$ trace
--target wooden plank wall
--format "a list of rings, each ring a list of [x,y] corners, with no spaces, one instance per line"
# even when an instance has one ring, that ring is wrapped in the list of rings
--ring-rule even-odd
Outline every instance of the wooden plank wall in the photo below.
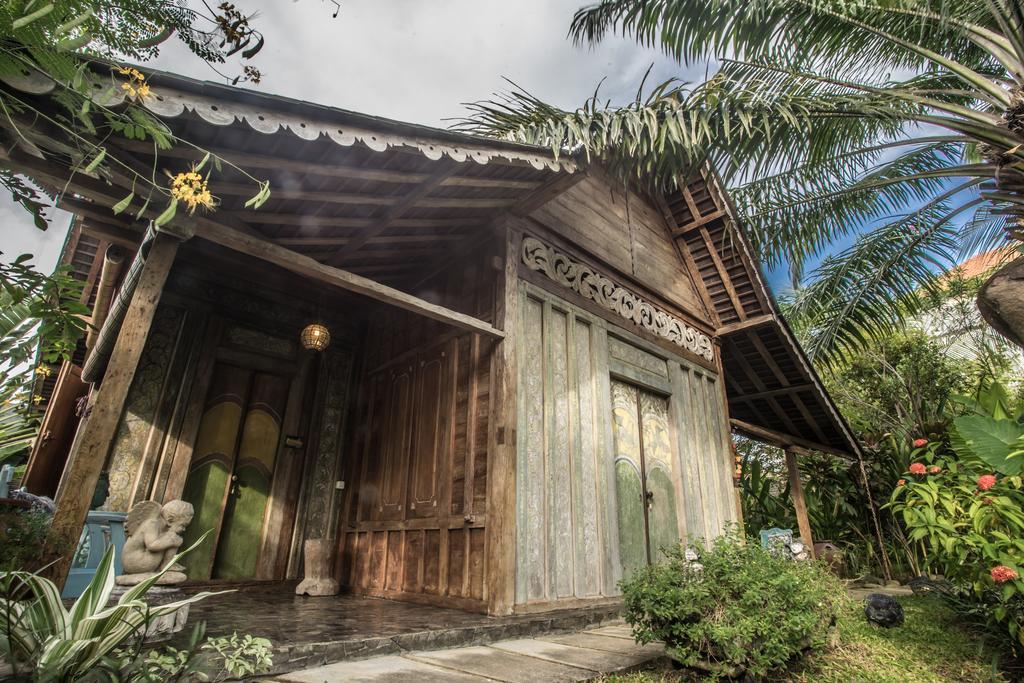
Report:
[[[676,490],[678,524],[690,540],[715,537],[735,518],[731,480],[729,433],[723,396],[717,374],[677,357],[656,346],[533,285],[521,283],[519,335],[524,352],[519,362],[517,498],[517,550],[516,595],[517,611],[551,608],[618,595],[619,565],[610,381],[614,377],[668,396],[672,420],[672,446],[678,459]]]
[[[621,273],[630,277],[696,320],[710,322],[710,315],[698,293],[693,277],[700,274],[689,272],[680,259],[664,216],[647,198],[599,175],[591,175],[530,214],[532,219],[583,249]]]
[[[491,342],[477,334],[458,333],[449,327],[403,311],[383,309],[373,317],[367,332],[354,453],[359,456],[346,464],[343,476],[352,485],[344,508],[336,568],[338,581],[352,592],[481,610],[486,610],[485,565],[488,416]],[[496,272],[488,252],[444,273],[422,286],[420,296],[489,321],[494,317]]]

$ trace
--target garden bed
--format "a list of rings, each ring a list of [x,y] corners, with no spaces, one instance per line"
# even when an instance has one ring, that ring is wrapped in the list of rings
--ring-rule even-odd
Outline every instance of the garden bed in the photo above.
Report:
[[[899,599],[907,615],[904,627],[886,630],[872,627],[864,620],[862,603],[852,600],[844,606],[839,623],[839,644],[823,653],[810,655],[776,680],[799,682],[847,682],[853,680],[867,682],[935,683],[951,681],[973,682],[1011,680],[1009,675],[994,673],[999,654],[978,637],[959,626],[954,615],[936,598],[914,596]],[[687,672],[642,671],[633,674],[610,676],[601,680],[605,683],[671,683],[700,680],[697,675]]]

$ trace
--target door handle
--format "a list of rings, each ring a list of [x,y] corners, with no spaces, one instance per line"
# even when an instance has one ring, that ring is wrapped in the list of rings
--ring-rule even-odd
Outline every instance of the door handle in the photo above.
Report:
[[[649,490],[644,493],[644,498],[649,509],[653,503],[654,496],[653,492]]]

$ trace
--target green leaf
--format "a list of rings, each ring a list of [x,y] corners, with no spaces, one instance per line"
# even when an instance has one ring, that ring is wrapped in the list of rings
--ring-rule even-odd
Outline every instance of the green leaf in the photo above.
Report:
[[[1017,442],[1024,437],[1024,426],[1008,419],[998,419],[984,415],[966,415],[954,419],[951,444],[958,453],[965,453],[981,460],[998,472],[1011,476],[1021,474],[1024,467],[1024,459],[1017,458],[1008,459],[1015,449]]]
[[[131,204],[135,196],[133,191],[131,193],[118,202],[112,207],[112,211],[115,215],[124,212]]]
[[[99,152],[90,162],[84,169],[84,172],[88,173],[92,173],[100,164],[104,160],[107,151],[106,148],[101,148]]]
[[[163,225],[173,219],[176,213],[178,200],[172,198],[170,203],[166,209],[154,220],[154,225],[158,227]]]

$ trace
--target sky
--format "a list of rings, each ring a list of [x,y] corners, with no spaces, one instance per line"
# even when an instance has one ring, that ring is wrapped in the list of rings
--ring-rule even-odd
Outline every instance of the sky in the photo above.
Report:
[[[254,61],[264,76],[258,90],[405,121],[443,127],[466,113],[462,103],[489,98],[494,93],[508,88],[506,77],[542,99],[572,109],[589,97],[602,79],[601,94],[617,102],[632,99],[648,67],[653,67],[648,83],[659,83],[673,76],[689,82],[703,80],[707,66],[699,63],[685,69],[656,52],[619,37],[607,39],[597,46],[574,47],[566,34],[574,12],[588,0],[429,0],[342,0],[338,18],[332,18],[335,8],[329,0],[235,0],[239,9],[258,12],[252,24],[264,34],[267,44]],[[44,271],[54,268],[70,216],[56,210],[51,229],[40,233],[7,197],[0,197],[0,219],[4,236],[0,250],[6,259],[27,251],[36,255],[36,266]],[[173,40],[150,65],[200,79],[219,80],[217,74]]]

